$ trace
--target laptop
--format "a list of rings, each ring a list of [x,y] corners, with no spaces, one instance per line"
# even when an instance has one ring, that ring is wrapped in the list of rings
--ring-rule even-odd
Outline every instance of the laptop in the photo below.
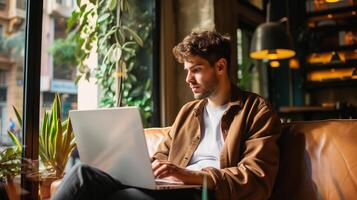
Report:
[[[140,114],[138,107],[120,107],[116,108],[110,108],[90,110],[71,110],[69,114],[71,120],[79,154],[81,162],[102,170],[121,182],[122,184],[135,187],[155,190],[156,189],[198,188],[201,185],[185,185],[181,182],[168,181],[164,180],[155,180],[148,151]]]

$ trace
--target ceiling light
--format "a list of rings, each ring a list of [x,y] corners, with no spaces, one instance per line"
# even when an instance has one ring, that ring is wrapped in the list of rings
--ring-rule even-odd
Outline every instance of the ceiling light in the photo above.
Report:
[[[276,22],[267,22],[258,26],[254,33],[252,40],[250,52],[250,57],[254,59],[266,59],[270,60],[285,59],[295,56],[295,51],[293,50],[292,45],[291,37],[289,34],[281,24]]]

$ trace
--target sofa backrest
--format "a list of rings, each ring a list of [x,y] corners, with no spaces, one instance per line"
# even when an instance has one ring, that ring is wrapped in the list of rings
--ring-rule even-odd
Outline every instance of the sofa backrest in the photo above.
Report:
[[[279,171],[271,199],[291,199],[312,200],[316,199],[333,200],[355,199],[357,195],[357,120],[326,120],[322,121],[297,122],[283,125],[282,134],[279,142],[280,148],[280,167]]]
[[[165,127],[163,128],[148,128],[144,130],[145,134],[146,141],[148,150],[150,157],[152,157],[158,147],[158,146],[165,138],[169,131],[171,127]]]
[[[323,121],[316,121],[296,122],[283,125],[282,131],[282,135],[279,141],[280,149],[280,167],[272,195],[271,199],[278,200],[313,200],[317,199],[330,200],[344,200],[355,199],[357,195],[357,120],[325,120]],[[170,127],[165,128],[160,128],[146,129],[145,132],[150,156],[154,153],[158,145],[164,138]]]

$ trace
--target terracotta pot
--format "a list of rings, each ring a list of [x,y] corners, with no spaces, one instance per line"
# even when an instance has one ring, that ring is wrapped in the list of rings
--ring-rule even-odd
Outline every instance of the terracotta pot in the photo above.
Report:
[[[21,188],[19,184],[14,182],[13,179],[14,178],[7,178],[6,180],[5,189],[7,193],[9,200],[20,200],[20,198]]]
[[[52,182],[56,181],[59,178],[46,178],[42,180],[41,179],[39,186],[40,194],[40,198],[41,200],[45,200],[50,199],[51,195],[51,186]]]

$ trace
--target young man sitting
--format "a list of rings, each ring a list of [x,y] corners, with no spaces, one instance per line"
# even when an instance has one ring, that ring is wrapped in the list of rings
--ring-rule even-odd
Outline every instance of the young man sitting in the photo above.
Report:
[[[179,63],[184,63],[184,68],[187,73],[186,81],[191,89],[196,100],[188,103],[182,107],[166,139],[159,147],[153,158],[152,166],[156,178],[169,178],[181,181],[187,184],[203,184],[203,177],[207,176],[207,184],[212,194],[210,198],[223,199],[269,199],[278,169],[279,153],[277,141],[280,135],[280,122],[276,114],[266,100],[256,94],[243,91],[234,85],[229,78],[230,57],[231,51],[229,38],[214,31],[204,31],[190,34],[172,50]],[[104,199],[110,196],[114,199],[200,199],[200,190],[186,189],[164,191],[139,189],[125,186],[105,173],[84,164],[77,166],[67,175],[53,199],[58,200],[63,199]]]

